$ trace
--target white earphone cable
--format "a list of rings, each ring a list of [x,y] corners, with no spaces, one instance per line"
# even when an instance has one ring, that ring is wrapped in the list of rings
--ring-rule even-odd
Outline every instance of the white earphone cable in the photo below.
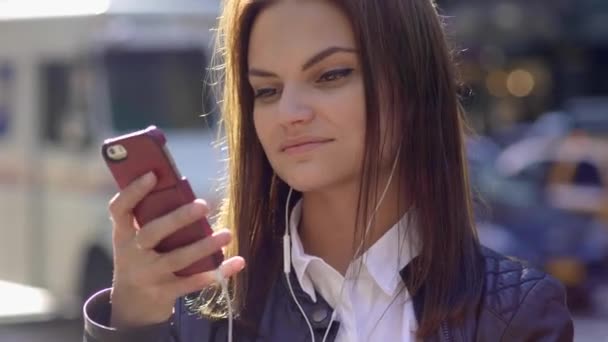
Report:
[[[289,204],[293,190],[290,186],[286,202],[285,211],[285,232],[283,238],[283,248],[284,272],[289,289],[292,297],[308,326],[312,342],[315,342],[314,332],[311,324],[307,316],[296,297],[292,287],[289,275],[291,271],[291,249],[289,217]],[[369,220],[365,229],[365,235],[368,233],[374,218],[389,189],[398,162],[401,146],[399,146],[387,183],[373,212]],[[322,341],[325,342],[337,315],[337,310],[340,306],[343,294],[344,286],[349,275],[350,267],[348,269],[341,287],[339,294],[338,302],[332,313],[328,326],[324,334]],[[363,246],[363,242],[362,240],[354,255],[356,258]]]
[[[313,329],[311,324],[304,310],[299,302],[296,297],[290,280],[291,264],[291,256],[290,239],[289,228],[290,230],[289,221],[289,204],[293,189],[290,187],[286,202],[285,211],[285,232],[283,238],[284,266],[284,272],[290,293],[293,299],[306,322],[308,327],[312,342],[315,342],[315,337]]]
[[[228,342],[233,342],[233,319],[234,319],[233,315],[232,304],[228,288],[228,284],[227,280],[223,275],[220,269],[221,268],[217,268],[214,273],[215,273],[215,277],[217,282],[221,285],[222,289],[223,296],[225,297],[227,303],[228,317],[228,327],[227,338]]]
[[[365,229],[364,236],[366,236],[369,230],[377,212],[387,193],[391,183],[398,162],[401,146],[399,146],[395,159],[392,166],[391,172],[387,181],[387,183],[373,212],[369,219]],[[322,342],[326,342],[329,332],[335,320],[337,315],[337,311],[342,301],[343,293],[346,282],[349,278],[351,269],[350,265],[349,265],[342,284],[340,290],[337,304],[332,313],[331,318],[326,331],[323,338]],[[354,254],[354,259],[359,254],[363,246],[364,241],[362,240]]]

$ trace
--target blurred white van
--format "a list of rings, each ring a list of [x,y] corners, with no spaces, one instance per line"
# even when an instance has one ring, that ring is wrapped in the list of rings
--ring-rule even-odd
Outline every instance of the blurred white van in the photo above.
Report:
[[[111,284],[111,228],[106,205],[116,189],[101,157],[100,148],[103,139],[154,124],[166,131],[169,147],[182,173],[189,178],[198,195],[214,202],[218,197],[216,191],[222,168],[220,151],[211,146],[216,139],[216,105],[205,79],[213,42],[213,31],[219,11],[219,0],[148,0],[144,1],[76,0],[56,0],[49,2],[26,0],[0,0],[0,279],[45,288],[56,298],[63,315],[78,315],[82,298],[97,288]]]

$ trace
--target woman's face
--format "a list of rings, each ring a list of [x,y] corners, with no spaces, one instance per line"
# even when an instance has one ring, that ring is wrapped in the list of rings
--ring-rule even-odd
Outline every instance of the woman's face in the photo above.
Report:
[[[254,93],[254,121],[257,135],[274,170],[282,179],[297,190],[304,192],[321,190],[358,181],[364,148],[365,126],[365,109],[364,86],[354,35],[347,17],[336,7],[325,1],[281,1],[262,11],[256,19],[251,33],[248,56],[249,80]]]

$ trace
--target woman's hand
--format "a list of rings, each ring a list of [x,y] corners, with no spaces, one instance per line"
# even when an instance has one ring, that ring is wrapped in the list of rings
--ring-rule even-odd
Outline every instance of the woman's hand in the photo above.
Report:
[[[231,239],[231,233],[226,230],[216,232],[211,236],[167,253],[159,254],[153,248],[163,239],[181,228],[204,217],[209,211],[204,201],[198,200],[184,206],[139,228],[136,223],[132,212],[135,207],[153,188],[156,182],[155,176],[151,172],[141,177],[115,196],[110,202],[109,209],[113,224],[114,274],[112,296],[111,326],[117,328],[134,327],[164,322],[171,317],[175,302],[179,297],[202,289],[215,281],[214,270],[185,277],[177,277],[173,273],[188,266],[199,259],[211,255],[229,243]],[[224,261],[220,268],[224,277],[229,277],[239,272],[246,265],[242,257],[234,257]]]

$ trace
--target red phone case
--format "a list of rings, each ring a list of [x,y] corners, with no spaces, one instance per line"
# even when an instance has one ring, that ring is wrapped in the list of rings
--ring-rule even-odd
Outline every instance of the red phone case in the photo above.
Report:
[[[166,147],[166,139],[163,132],[155,126],[151,126],[147,129],[105,140],[102,149],[102,154],[119,188],[123,189],[133,181],[148,172],[153,171],[157,178],[157,183],[155,187],[134,209],[134,215],[140,227],[154,219],[169,213],[178,208],[195,200],[195,196],[189,183],[186,178],[180,176]],[[189,244],[211,235],[213,231],[205,218],[183,228],[163,240],[155,249],[158,253],[164,253]],[[204,258],[181,270],[174,273],[179,276],[186,276],[215,269],[223,262],[224,256],[221,250],[211,256]],[[108,150],[119,145],[125,152],[125,157],[117,161]]]

